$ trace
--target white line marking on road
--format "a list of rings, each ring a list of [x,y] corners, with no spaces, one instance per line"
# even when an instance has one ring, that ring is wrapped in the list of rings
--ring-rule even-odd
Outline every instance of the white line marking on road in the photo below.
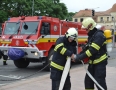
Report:
[[[22,76],[18,76],[12,75],[7,76],[3,75],[0,75],[1,77],[5,77],[9,78],[18,79],[22,78]]]
[[[0,84],[0,86],[7,85],[9,83],[3,83],[5,84]]]

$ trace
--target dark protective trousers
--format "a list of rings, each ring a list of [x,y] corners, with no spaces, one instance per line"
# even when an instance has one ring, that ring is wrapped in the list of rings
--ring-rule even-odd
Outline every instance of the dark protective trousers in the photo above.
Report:
[[[95,79],[100,85],[101,86],[106,90],[107,90],[106,79],[105,80],[106,76],[106,70],[107,60],[105,60],[105,61],[98,64],[93,65],[89,64],[88,69],[88,70]],[[85,79],[85,90],[88,89],[86,90],[92,89],[90,90],[94,90],[94,83],[90,77],[86,74]],[[101,90],[97,85],[95,86],[99,89],[97,90]]]
[[[51,69],[51,73],[50,77],[52,82],[52,89],[50,90],[59,90],[60,80],[61,80],[62,72],[57,70]],[[63,89],[64,90],[71,90],[71,85],[69,73],[68,75],[65,82]]]
[[[0,49],[0,59],[1,59],[3,55],[3,59],[6,60],[8,59],[8,56],[3,54],[3,53]]]

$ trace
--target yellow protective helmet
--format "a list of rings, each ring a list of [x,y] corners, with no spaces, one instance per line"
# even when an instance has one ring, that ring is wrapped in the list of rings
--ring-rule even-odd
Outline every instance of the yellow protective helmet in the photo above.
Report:
[[[91,30],[93,30],[94,27],[96,27],[96,22],[91,18],[87,18],[83,20],[82,24],[84,27],[85,28]]]
[[[69,28],[65,34],[67,38],[70,37],[71,37],[75,39],[77,38],[78,34],[77,30],[75,29],[77,28]]]

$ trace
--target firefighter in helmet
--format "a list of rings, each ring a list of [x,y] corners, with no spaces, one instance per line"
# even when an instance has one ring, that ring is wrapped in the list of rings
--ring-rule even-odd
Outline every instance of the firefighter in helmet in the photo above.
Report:
[[[98,30],[96,27],[96,22],[91,18],[87,18],[83,20],[82,24],[87,31],[88,33],[88,44],[85,51],[83,53],[77,54],[75,61],[75,62],[79,60],[83,60],[85,58],[89,57],[89,61],[88,70],[91,74],[102,87],[106,90],[107,90],[106,79],[105,80],[106,76],[106,69],[107,61],[108,57],[106,47],[106,37],[105,37],[103,32],[102,30]],[[85,82],[84,80],[85,86],[85,90],[94,90],[94,83],[90,77],[86,74],[85,77]],[[98,90],[102,90],[98,87],[97,85]]]
[[[65,34],[65,36],[61,37],[58,38],[55,45],[53,57],[51,63],[51,72],[50,77],[52,81],[52,90],[59,90],[59,87],[62,74],[65,64],[67,60],[67,57],[71,57],[72,61],[75,57],[76,55],[76,48],[77,44],[76,41],[78,34],[77,30],[74,28],[69,28]],[[68,73],[64,86],[63,90],[71,90],[71,86],[70,77],[69,73]]]

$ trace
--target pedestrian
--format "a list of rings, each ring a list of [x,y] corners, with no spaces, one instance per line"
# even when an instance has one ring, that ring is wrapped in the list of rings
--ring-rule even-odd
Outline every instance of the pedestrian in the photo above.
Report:
[[[87,47],[85,51],[83,53],[77,54],[75,61],[82,60],[88,57],[89,57],[89,61],[88,70],[90,73],[101,86],[103,88],[105,89],[103,90],[107,90],[106,79],[106,68],[108,57],[106,47],[106,37],[105,37],[103,32],[102,30],[98,30],[96,27],[96,22],[91,18],[87,18],[83,20],[82,25],[84,26],[88,33],[88,45],[86,45]],[[94,83],[90,77],[86,74],[85,77],[85,82],[84,80],[85,86],[85,90],[94,90]],[[98,87],[97,85],[98,90],[102,90]]]
[[[5,56],[1,50],[0,51],[0,58],[3,58],[3,65],[7,65],[6,60],[7,62],[8,57],[6,54]]]
[[[56,42],[54,50],[53,57],[51,63],[51,72],[50,76],[52,83],[52,90],[59,90],[59,87],[62,74],[65,64],[67,60],[67,57],[71,57],[72,60],[72,62],[75,57],[76,52],[77,48],[76,50],[77,43],[76,42],[78,34],[76,29],[74,28],[69,28],[63,37],[59,37]],[[71,90],[71,84],[70,77],[70,73],[68,73],[63,89],[64,90]]]

